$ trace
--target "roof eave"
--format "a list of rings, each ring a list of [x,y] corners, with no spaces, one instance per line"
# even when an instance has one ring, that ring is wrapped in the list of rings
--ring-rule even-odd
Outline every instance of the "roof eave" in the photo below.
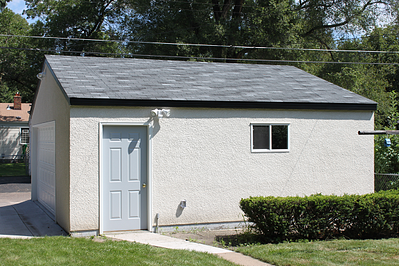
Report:
[[[126,99],[103,99],[95,98],[97,99],[89,98],[70,98],[70,104],[80,106],[103,106],[148,107],[156,106],[173,107],[209,108],[240,108],[279,109],[299,109],[322,110],[368,110],[373,111],[377,110],[377,103],[325,103],[291,102],[252,102],[230,101],[211,101],[173,100],[148,100]]]

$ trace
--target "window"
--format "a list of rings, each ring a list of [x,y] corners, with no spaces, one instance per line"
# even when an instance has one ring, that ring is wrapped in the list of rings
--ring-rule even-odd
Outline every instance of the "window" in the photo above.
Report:
[[[29,128],[21,128],[20,140],[21,144],[29,144]]]
[[[251,129],[252,135],[251,142],[252,152],[267,152],[271,151],[276,152],[283,151],[287,152],[289,149],[289,124],[251,124]]]

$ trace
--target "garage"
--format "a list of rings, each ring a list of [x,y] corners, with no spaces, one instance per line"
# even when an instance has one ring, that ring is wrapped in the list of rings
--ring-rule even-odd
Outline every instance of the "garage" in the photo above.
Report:
[[[291,66],[210,63],[139,59],[65,56],[50,55],[46,57],[31,113],[32,141],[32,200],[37,200],[54,214],[56,222],[72,235],[81,236],[97,235],[110,231],[172,229],[178,226],[233,227],[242,221],[242,212],[239,207],[239,199],[255,195],[277,196],[322,194],[364,194],[374,191],[373,156],[374,138],[359,138],[357,130],[372,130],[376,103]]]
[[[55,122],[51,122],[37,127],[37,141],[38,145],[37,152],[37,184],[37,198],[40,203],[49,211],[55,216]]]

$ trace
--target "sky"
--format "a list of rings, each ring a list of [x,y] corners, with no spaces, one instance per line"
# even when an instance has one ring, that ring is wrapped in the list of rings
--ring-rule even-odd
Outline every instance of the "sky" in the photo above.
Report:
[[[6,6],[14,12],[20,14],[22,14],[22,12],[25,8],[25,1],[23,0],[11,0]]]
[[[15,13],[22,15],[23,10],[26,8],[24,0],[13,0],[9,2],[8,2],[6,7],[7,7],[13,11]],[[33,23],[35,20],[28,19],[27,21],[30,23]],[[25,18],[27,17],[23,15],[24,19]]]

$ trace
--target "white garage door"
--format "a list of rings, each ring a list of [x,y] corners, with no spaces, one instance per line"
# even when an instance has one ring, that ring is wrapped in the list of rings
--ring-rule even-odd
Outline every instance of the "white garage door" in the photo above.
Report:
[[[47,123],[47,124],[38,128],[37,141],[37,191],[38,201],[45,207],[55,216],[55,123]]]

